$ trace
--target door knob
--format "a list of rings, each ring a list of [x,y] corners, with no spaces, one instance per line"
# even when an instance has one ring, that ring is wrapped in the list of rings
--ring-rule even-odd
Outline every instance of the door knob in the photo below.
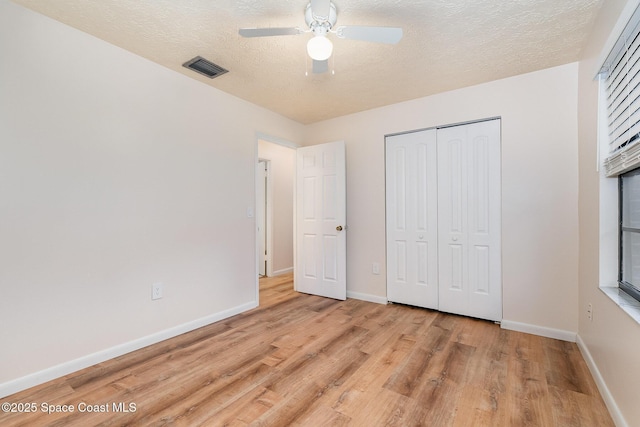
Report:
[[[338,231],[342,231],[343,227],[339,225],[339,226],[336,227],[337,232]]]
[[[457,241],[459,239],[457,237],[453,237],[452,239],[453,241]]]

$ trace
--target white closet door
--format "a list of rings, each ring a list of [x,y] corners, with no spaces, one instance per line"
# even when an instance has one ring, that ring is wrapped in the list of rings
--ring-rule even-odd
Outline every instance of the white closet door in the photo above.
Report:
[[[443,311],[498,321],[502,319],[501,260],[501,187],[500,120],[494,120],[466,125],[437,129],[438,168],[439,309]]]
[[[389,301],[413,305],[427,308],[438,309],[437,209],[437,173],[436,130],[430,130],[386,137],[386,178],[387,276],[387,297]]]

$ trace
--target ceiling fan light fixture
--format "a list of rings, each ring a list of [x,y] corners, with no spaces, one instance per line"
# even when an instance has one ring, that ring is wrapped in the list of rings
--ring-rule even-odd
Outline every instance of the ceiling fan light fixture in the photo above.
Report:
[[[327,36],[330,32],[340,39],[348,39],[389,44],[396,44],[402,39],[403,33],[402,28],[369,26],[342,26],[335,28],[337,20],[337,9],[331,0],[309,0],[304,15],[308,29],[304,30],[298,27],[248,28],[239,28],[239,34],[243,37],[263,37],[306,34],[310,33],[314,36],[307,42],[307,53],[313,60],[313,73],[318,74],[328,72],[327,60],[332,57],[333,44]]]
[[[332,54],[333,46],[332,42],[324,35],[316,35],[309,40],[307,44],[307,52],[311,58],[317,61],[324,61],[328,59]]]

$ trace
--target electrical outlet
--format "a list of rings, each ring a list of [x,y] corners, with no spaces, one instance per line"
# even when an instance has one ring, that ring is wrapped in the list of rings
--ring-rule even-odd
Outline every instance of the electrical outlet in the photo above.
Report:
[[[372,265],[372,274],[377,275],[381,274],[380,273],[380,268],[379,263],[375,262]]]
[[[162,299],[162,296],[163,287],[162,283],[154,283],[152,286],[152,300]]]
[[[590,321],[594,320],[593,319],[593,307],[591,303],[589,303],[587,307],[587,316]]]

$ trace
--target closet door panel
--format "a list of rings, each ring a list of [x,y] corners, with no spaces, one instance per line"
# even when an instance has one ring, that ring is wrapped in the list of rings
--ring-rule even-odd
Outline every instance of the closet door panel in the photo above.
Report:
[[[468,125],[468,132],[470,167],[470,184],[468,217],[470,254],[469,259],[469,282],[470,287],[469,300],[471,316],[498,321],[502,319],[501,234],[501,161],[500,138],[500,120],[493,120]]]
[[[386,207],[387,229],[387,297],[389,301],[436,309],[438,308],[437,261],[437,185],[435,130],[424,131],[387,137],[386,142],[386,178],[387,198]]]
[[[501,244],[500,223],[501,201],[500,120],[488,121],[440,129],[437,136],[438,160],[438,172],[439,254],[439,304],[442,311],[499,321],[502,317],[501,256]]]
[[[462,126],[456,126],[437,130],[438,166],[438,202],[439,264],[439,307],[443,311],[461,314],[467,311],[469,305],[468,290],[468,234],[467,229],[468,157],[466,128]]]

